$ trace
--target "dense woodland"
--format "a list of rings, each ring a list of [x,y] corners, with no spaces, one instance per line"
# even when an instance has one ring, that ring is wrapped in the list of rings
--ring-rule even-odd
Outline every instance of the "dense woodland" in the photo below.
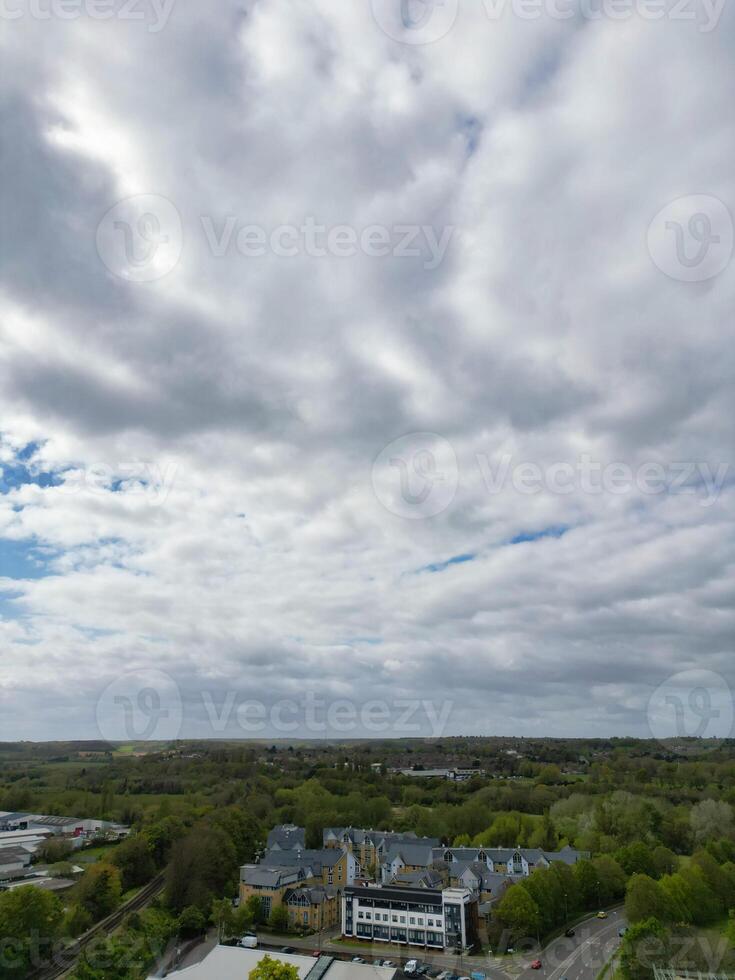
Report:
[[[289,821],[307,827],[307,846],[319,846],[324,826],[350,825],[417,832],[449,843],[494,846],[527,845],[552,850],[567,843],[591,853],[575,867],[555,866],[511,887],[498,905],[491,945],[546,938],[586,912],[624,900],[631,927],[624,941],[621,969],[632,980],[650,976],[652,962],[671,962],[687,931],[711,929],[724,938],[719,950],[720,967],[728,964],[735,934],[727,915],[735,905],[735,743],[688,740],[675,744],[633,740],[471,739],[338,743],[185,743],[114,746],[103,744],[0,744],[0,809],[104,817],[132,825],[133,837],[96,855],[75,887],[61,898],[27,887],[0,895],[0,977],[20,977],[57,942],[71,941],[158,874],[166,874],[164,897],[128,919],[123,929],[84,958],[75,974],[81,979],[141,977],[172,936],[193,936],[213,923],[223,932],[236,933],[259,919],[256,907],[233,910],[229,899],[236,894],[239,865],[256,857],[271,826]],[[429,769],[434,767],[472,769],[477,773],[461,782],[395,774],[390,769]],[[689,968],[706,968],[700,943],[687,950]],[[45,860],[64,870],[68,854],[44,854]],[[27,939],[34,930],[47,945],[38,953]]]

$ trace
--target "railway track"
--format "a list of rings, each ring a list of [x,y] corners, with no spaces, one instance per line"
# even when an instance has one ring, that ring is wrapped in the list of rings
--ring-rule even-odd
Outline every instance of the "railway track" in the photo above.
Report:
[[[80,955],[92,942],[104,934],[109,934],[117,928],[128,914],[143,908],[164,888],[165,874],[161,872],[128,901],[76,939],[73,945],[58,955],[60,962],[46,964],[29,975],[27,980],[53,980],[66,976],[73,970]]]

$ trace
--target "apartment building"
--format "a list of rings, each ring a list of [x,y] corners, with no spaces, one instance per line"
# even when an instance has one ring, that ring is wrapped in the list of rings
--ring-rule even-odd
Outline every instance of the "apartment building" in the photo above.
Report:
[[[342,900],[342,932],[344,936],[374,942],[396,943],[433,949],[456,948],[468,949],[476,943],[479,927],[477,898],[467,889],[435,889],[386,886],[347,887]]]

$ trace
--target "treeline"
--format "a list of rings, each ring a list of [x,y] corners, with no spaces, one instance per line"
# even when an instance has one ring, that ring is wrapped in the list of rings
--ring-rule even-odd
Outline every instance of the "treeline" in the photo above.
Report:
[[[630,927],[624,937],[621,953],[621,971],[628,980],[650,980],[655,966],[707,973],[729,973],[735,966],[732,948],[735,942],[735,845],[731,838],[708,842],[706,847],[668,873],[655,877],[645,873],[634,874],[629,880],[626,892],[625,908]],[[702,928],[709,926],[719,926],[729,914],[729,925],[719,942],[702,942]]]
[[[143,977],[173,935],[188,937],[204,930],[212,920],[213,905],[217,900],[229,902],[237,894],[239,865],[252,860],[262,843],[261,828],[241,807],[230,806],[185,818],[173,815],[162,815],[89,866],[73,889],[66,893],[64,903],[55,895],[30,885],[0,893],[0,979],[9,980],[25,977],[30,968],[39,964],[117,909],[128,894],[152,880],[157,873],[165,871],[165,887],[161,899],[154,902],[152,907],[128,917],[122,936],[95,942],[85,954],[75,975],[81,980],[134,980]]]
[[[496,910],[494,933],[490,942],[498,941],[503,930],[511,943],[524,939],[543,939],[584,912],[602,908],[620,899],[625,893],[626,875],[620,863],[612,857],[605,855],[589,860],[581,860],[571,866],[555,862],[548,868],[540,868],[521,881],[508,887]]]

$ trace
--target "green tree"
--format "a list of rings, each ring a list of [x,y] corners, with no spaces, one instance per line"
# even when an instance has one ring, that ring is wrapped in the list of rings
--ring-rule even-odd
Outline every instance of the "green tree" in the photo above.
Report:
[[[677,870],[679,863],[679,859],[673,851],[663,845],[659,845],[652,851],[651,858],[654,875],[659,878],[666,874],[672,874]]]
[[[96,940],[85,949],[74,971],[74,980],[133,980],[145,975],[146,958],[138,943],[127,941],[123,938],[111,937],[103,937]]]
[[[577,884],[578,892],[582,906],[587,909],[593,908],[601,904],[599,899],[600,883],[597,871],[594,865],[590,860],[582,859],[573,866],[573,871]]]
[[[733,821],[733,808],[725,802],[711,799],[705,799],[695,805],[692,809],[690,816],[690,822],[696,843],[703,843],[708,840],[724,837],[732,834],[734,828]]]
[[[228,835],[220,827],[205,827],[194,831],[174,844],[167,872],[165,898],[170,908],[177,912],[193,904],[205,912],[209,912],[213,898],[227,892],[227,885],[234,885],[234,875],[237,869],[236,850]]]
[[[245,911],[251,922],[255,925],[262,924],[265,920],[262,899],[257,895],[251,895],[247,900],[245,904]]]
[[[33,955],[36,944],[42,957],[51,952],[51,946],[60,934],[62,915],[62,905],[57,897],[34,886],[22,886],[0,894],[0,939],[4,940],[0,946],[0,976],[12,978],[25,976],[33,962]]]
[[[593,859],[593,865],[597,873],[599,884],[599,903],[605,905],[620,898],[624,895],[626,887],[626,876],[624,871],[617,861],[609,855],[602,855]]]
[[[541,920],[538,906],[528,890],[520,884],[516,884],[509,887],[497,907],[497,917],[501,923],[509,929],[514,939],[536,935],[540,927]]]
[[[51,837],[43,842],[39,847],[36,853],[39,860],[48,864],[53,864],[64,861],[72,854],[73,846],[71,842],[64,838]]]
[[[552,820],[548,811],[546,811],[543,816],[541,821],[531,835],[528,846],[542,849],[546,851],[555,851],[558,845],[558,837]]]
[[[661,922],[666,921],[671,917],[671,909],[667,894],[663,887],[656,881],[647,875],[637,874],[632,877],[628,883],[625,901],[625,911],[628,921],[632,924],[651,918],[655,918]]]
[[[635,874],[645,874],[651,876],[657,876],[656,869],[652,856],[651,848],[647,845],[640,841],[635,841],[617,850],[615,858],[628,876]]]
[[[201,934],[206,930],[207,922],[207,917],[201,909],[195,906],[188,906],[182,910],[177,919],[177,930],[179,935],[185,938],[191,938]]]
[[[277,933],[287,933],[289,925],[288,911],[284,905],[280,904],[273,907],[269,917],[269,926]]]
[[[63,926],[65,934],[70,937],[74,938],[80,935],[91,927],[93,923],[92,918],[87,909],[80,905],[75,903],[68,909],[65,917]]]
[[[670,932],[655,918],[648,918],[630,926],[625,933],[621,946],[620,961],[621,971],[626,980],[650,980],[656,965],[667,965],[671,957],[670,942]]]
[[[122,888],[124,892],[147,883],[154,876],[156,869],[151,841],[143,835],[138,835],[127,839],[117,846],[110,858],[110,862],[121,870]]]
[[[299,976],[297,968],[273,959],[272,960],[267,954],[249,974],[249,980],[298,980]]]
[[[113,912],[119,903],[122,894],[120,870],[112,865],[101,861],[91,865],[85,873],[77,886],[76,897],[77,902],[88,912],[94,922],[100,920]]]
[[[210,918],[213,924],[217,929],[220,942],[236,934],[234,927],[234,911],[231,902],[225,898],[213,900],[211,908]]]

